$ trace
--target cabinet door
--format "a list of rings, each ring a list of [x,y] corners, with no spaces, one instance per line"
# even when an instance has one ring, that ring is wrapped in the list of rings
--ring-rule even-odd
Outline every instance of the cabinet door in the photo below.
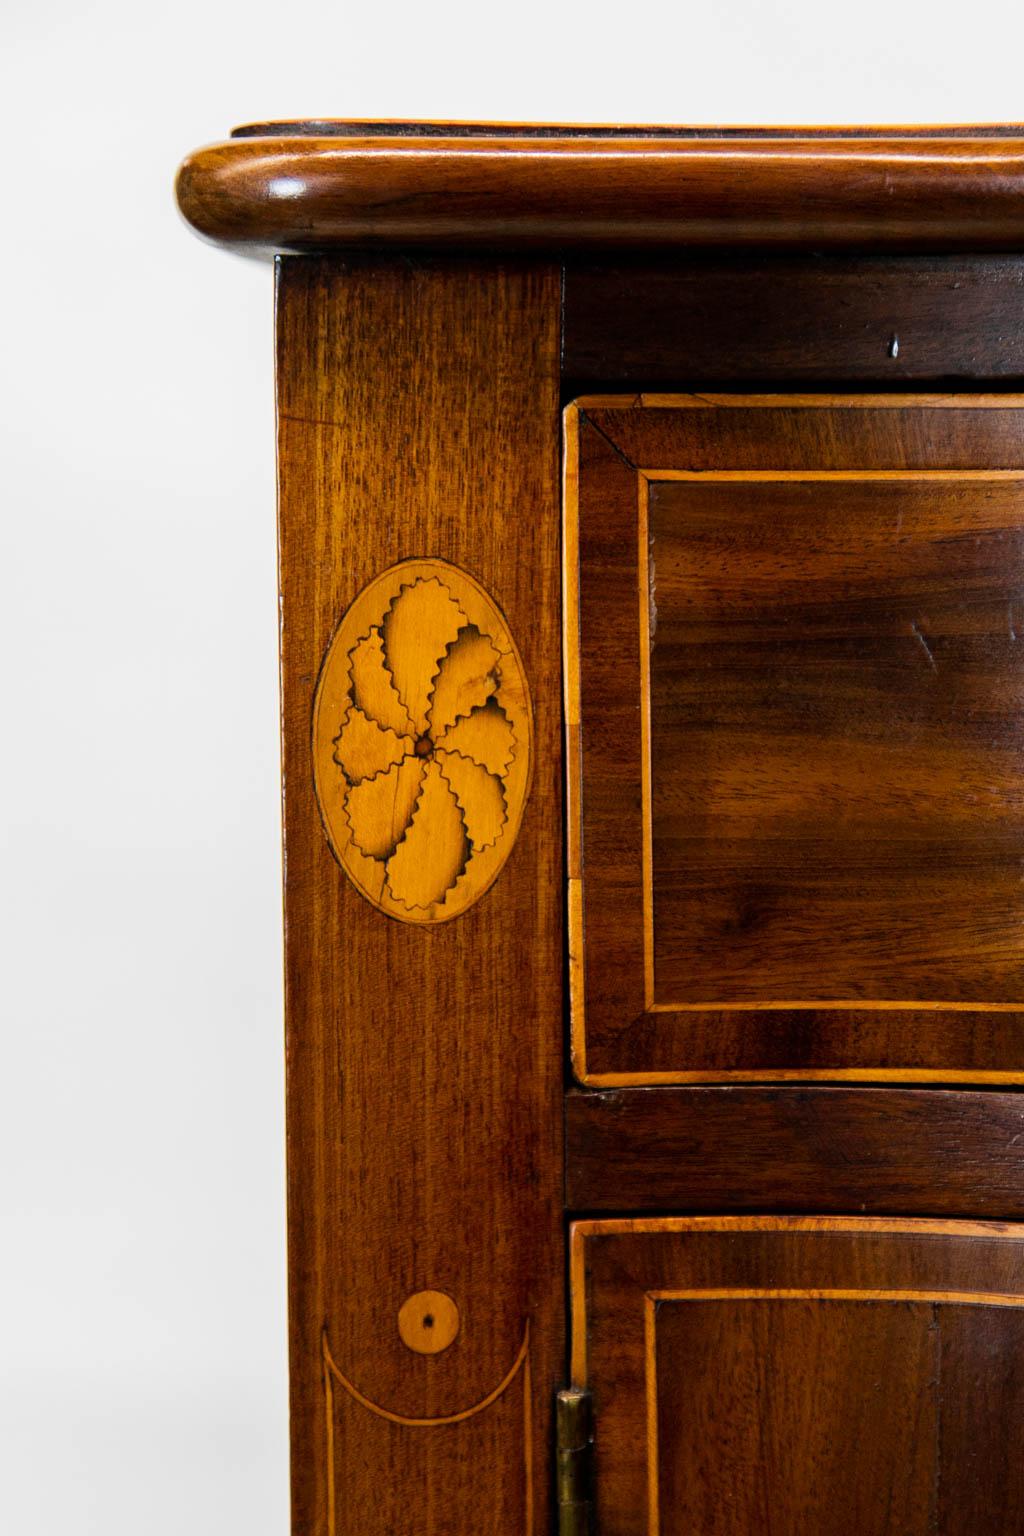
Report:
[[[572,1234],[573,1373],[576,1384],[592,1391],[594,1408],[597,1526],[603,1536],[996,1536],[1024,1531],[1024,1466],[1019,1445],[1024,1413],[1024,1226],[902,1220],[749,1217],[579,1221]]]
[[[583,1082],[610,1085],[763,1077],[1024,1081],[1024,403],[1020,397],[735,397],[585,400],[567,413],[566,536],[574,1062]]]

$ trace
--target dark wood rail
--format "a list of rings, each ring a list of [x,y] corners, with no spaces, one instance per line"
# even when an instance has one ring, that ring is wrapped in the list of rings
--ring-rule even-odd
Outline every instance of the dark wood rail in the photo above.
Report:
[[[722,1212],[728,1210],[897,1214],[913,1211],[927,1214],[1013,1218],[1024,1216],[1024,1095],[1002,1092],[860,1087],[745,1086],[635,1089],[571,1093],[567,1099],[567,1202],[571,1210]]]

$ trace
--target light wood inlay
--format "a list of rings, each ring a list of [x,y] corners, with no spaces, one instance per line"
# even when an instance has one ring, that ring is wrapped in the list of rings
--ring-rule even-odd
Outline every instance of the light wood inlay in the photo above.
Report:
[[[321,1338],[324,1396],[327,1536],[337,1536],[337,1514],[336,1419],[339,1412],[333,1384],[338,1383],[348,1400],[376,1419],[401,1430],[435,1431],[468,1424],[500,1402],[517,1377],[522,1377],[522,1407],[521,1411],[524,1536],[533,1536],[536,1514],[536,1490],[534,1484],[534,1457],[533,1384],[530,1360],[530,1329],[527,1323],[519,1351],[509,1370],[497,1386],[478,1402],[453,1412],[429,1417],[416,1417],[396,1413],[367,1398],[339,1368],[333,1357],[325,1330]],[[439,1293],[425,1292],[409,1300],[418,1307],[424,1297],[438,1298]],[[448,1297],[440,1296],[440,1302],[453,1306]]]
[[[491,887],[515,843],[530,783],[532,727],[529,692],[522,664],[503,617],[486,593],[468,574],[441,560],[402,561],[371,583],[349,607],[327,651],[314,705],[314,767],[320,808],[332,850],[354,885],[380,910],[405,922],[438,923],[460,915]]]
[[[425,1290],[408,1297],[398,1312],[398,1329],[403,1342],[416,1353],[430,1355],[441,1353],[453,1343],[459,1331],[460,1319],[458,1307],[451,1297],[444,1293],[432,1290]]]

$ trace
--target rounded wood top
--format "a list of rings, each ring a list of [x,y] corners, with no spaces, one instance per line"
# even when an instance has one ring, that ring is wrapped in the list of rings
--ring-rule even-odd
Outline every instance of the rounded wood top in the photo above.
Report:
[[[628,128],[336,122],[253,124],[187,158],[179,172],[176,191],[182,212],[199,234],[255,253],[385,247],[554,252],[637,251],[711,247],[924,250],[1024,250],[1024,127],[836,129]]]

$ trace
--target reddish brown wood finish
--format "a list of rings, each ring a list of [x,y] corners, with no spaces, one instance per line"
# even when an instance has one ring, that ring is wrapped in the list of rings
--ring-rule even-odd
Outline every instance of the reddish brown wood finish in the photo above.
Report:
[[[584,128],[341,122],[255,125],[187,160],[177,182],[182,211],[199,233],[246,252],[304,251],[279,263],[278,344],[288,1087],[289,1268],[294,1536],[548,1536],[554,1515],[551,1397],[566,1381],[564,1207],[617,1213],[572,1230],[572,1376],[595,1396],[600,1536],[1010,1536],[1024,1528],[1018,1435],[1024,1406],[1024,1233],[961,1218],[1024,1216],[1024,1099],[1017,1093],[906,1087],[693,1086],[693,1081],[785,1076],[1024,1082],[1017,605],[1024,536],[1024,413],[1015,399],[715,402],[711,387],[1013,382],[1024,377],[1024,127],[872,130]],[[384,794],[385,773],[425,784],[467,710],[484,707],[501,760],[483,778],[450,759],[448,800]],[[566,829],[576,1062],[590,1084],[689,1083],[563,1094],[563,833]],[[618,392],[569,411],[566,539],[567,627],[559,610],[558,406],[583,384]],[[410,573],[431,588],[442,623],[463,603],[458,634],[438,637],[395,616]],[[565,640],[571,820],[564,830],[559,684]],[[649,603],[640,507],[654,536],[656,614]],[[644,812],[653,891],[644,956]],[[683,402],[634,391],[663,384],[702,391]],[[645,785],[640,726],[646,713],[654,779]],[[420,710],[398,685],[402,669],[419,676]],[[434,717],[443,654],[449,714]],[[581,1521],[589,1490],[571,1487],[567,1505]],[[904,472],[944,473],[907,494]]]
[[[437,1531],[542,1530],[549,1499],[551,1395],[563,1383],[561,1187],[561,886],[558,547],[557,271],[550,268],[311,260],[283,262],[277,295],[283,612],[290,1274],[294,1530],[302,1536],[436,1536]],[[533,782],[519,838],[495,884],[463,915],[438,926],[398,922],[369,903],[334,860],[314,798],[309,726],[318,671],[336,626],[358,592],[397,560],[436,556],[465,570],[488,591],[516,637],[533,696],[536,752]],[[415,1353],[401,1339],[398,1313],[409,1297],[427,1289],[447,1294],[459,1309],[458,1335],[442,1353]]]
[[[566,1102],[567,1205],[575,1211],[769,1211],[970,1216],[1010,1219],[1024,1217],[1024,1096],[1014,1093],[867,1087],[843,1088],[788,1086],[692,1087],[570,1092]]]
[[[651,482],[648,503],[652,601],[658,607],[650,659],[654,1003],[778,1003],[821,996],[880,1002],[1024,1004],[1024,896],[1019,879],[1024,817],[1020,756],[1024,690],[1014,615],[1024,608],[1024,476],[764,479]]]
[[[1023,1071],[1019,738],[1024,682],[1013,616],[1022,599],[1018,552],[1024,545],[1024,417],[1016,400],[833,398],[694,397],[583,403],[579,427],[579,559],[582,882],[582,961],[575,1005],[577,1069],[594,1085],[741,1076],[1019,1078]]]
[[[660,1221],[580,1222],[573,1228],[574,1383],[592,1390],[596,1410],[597,1528],[610,1536],[871,1536],[977,1536],[1012,1536],[1024,1516],[1024,1481],[1017,1452],[1017,1426],[1024,1407],[1024,1227],[818,1218],[665,1218]]]
[[[588,392],[602,384],[739,388],[870,384],[890,388],[926,380],[1016,381],[1024,378],[1024,331],[1018,322],[1024,302],[1024,263],[1019,256],[775,256],[762,254],[684,257],[670,263],[567,264],[565,275],[563,378]]]
[[[1021,1375],[1015,1364],[1024,1347],[1024,1309],[931,1300],[903,1301],[891,1292],[885,1300],[853,1298],[740,1299],[659,1306],[656,1345],[660,1528],[665,1536],[732,1536],[771,1530],[781,1536],[916,1536],[1014,1532],[1024,1511],[1010,1425],[1024,1409]],[[980,1465],[971,1455],[980,1442],[990,1453]]]
[[[617,249],[648,250],[701,246],[1012,250],[1024,244],[1024,137],[902,136],[900,130],[851,130],[844,135],[708,137],[593,135],[571,129],[544,137],[509,129],[506,136],[375,135],[370,126],[353,137],[294,135],[242,137],[201,150],[186,161],[179,175],[178,198],[185,216],[201,234],[225,243],[265,249],[309,250],[331,245],[527,249],[531,251]]]

